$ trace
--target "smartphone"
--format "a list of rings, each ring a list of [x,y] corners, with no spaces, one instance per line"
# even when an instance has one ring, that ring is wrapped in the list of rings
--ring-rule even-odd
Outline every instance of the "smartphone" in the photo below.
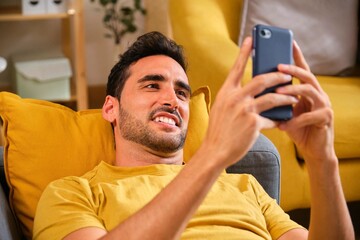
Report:
[[[253,61],[253,77],[260,74],[278,71],[277,67],[279,63],[286,64],[292,64],[293,55],[292,50],[293,34],[291,30],[272,26],[260,25],[256,25],[253,29],[253,51],[252,55]],[[285,121],[292,118],[292,106],[290,105],[276,107],[260,113],[261,116],[277,121]],[[293,83],[291,82],[274,86],[267,89],[261,93],[256,97],[272,92],[274,92],[277,87]]]

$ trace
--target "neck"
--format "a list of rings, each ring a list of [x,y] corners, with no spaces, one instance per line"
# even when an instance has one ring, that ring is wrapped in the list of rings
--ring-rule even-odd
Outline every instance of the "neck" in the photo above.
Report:
[[[166,164],[181,165],[183,162],[183,150],[180,150],[174,153],[163,153],[154,151],[142,145],[129,141],[124,140],[120,143],[116,143],[116,157],[115,166],[131,167],[140,166],[145,166],[155,164]]]

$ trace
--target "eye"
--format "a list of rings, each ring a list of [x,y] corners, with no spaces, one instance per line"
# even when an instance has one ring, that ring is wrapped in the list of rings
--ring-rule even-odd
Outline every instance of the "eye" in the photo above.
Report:
[[[181,90],[176,90],[176,95],[180,97],[179,98],[183,100],[187,100],[189,97],[189,95],[187,91]]]
[[[154,89],[159,89],[159,84],[153,83],[146,85],[145,88]]]

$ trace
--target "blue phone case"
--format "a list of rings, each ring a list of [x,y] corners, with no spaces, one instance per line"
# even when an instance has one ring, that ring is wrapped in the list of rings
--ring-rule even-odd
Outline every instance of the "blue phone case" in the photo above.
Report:
[[[277,65],[281,63],[286,64],[291,64],[293,59],[292,48],[293,35],[291,30],[270,26],[257,25],[253,29],[253,76],[266,73],[279,71],[277,69]],[[292,118],[292,106],[288,105],[274,108],[263,112],[260,115],[267,118],[278,121],[288,120]],[[267,89],[258,96],[271,92],[274,92],[276,88],[283,85],[278,85]],[[285,84],[292,84],[290,82]]]

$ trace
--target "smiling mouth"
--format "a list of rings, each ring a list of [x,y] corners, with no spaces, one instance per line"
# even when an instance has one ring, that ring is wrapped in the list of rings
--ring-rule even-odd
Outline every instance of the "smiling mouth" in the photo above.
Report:
[[[162,123],[171,126],[181,127],[182,125],[182,119],[180,115],[176,110],[172,109],[167,106],[163,106],[153,110],[149,115],[149,119],[157,123]]]
[[[153,120],[156,122],[159,122],[168,124],[173,126],[177,126],[177,125],[174,119],[166,117],[160,116],[162,117],[157,117]]]

